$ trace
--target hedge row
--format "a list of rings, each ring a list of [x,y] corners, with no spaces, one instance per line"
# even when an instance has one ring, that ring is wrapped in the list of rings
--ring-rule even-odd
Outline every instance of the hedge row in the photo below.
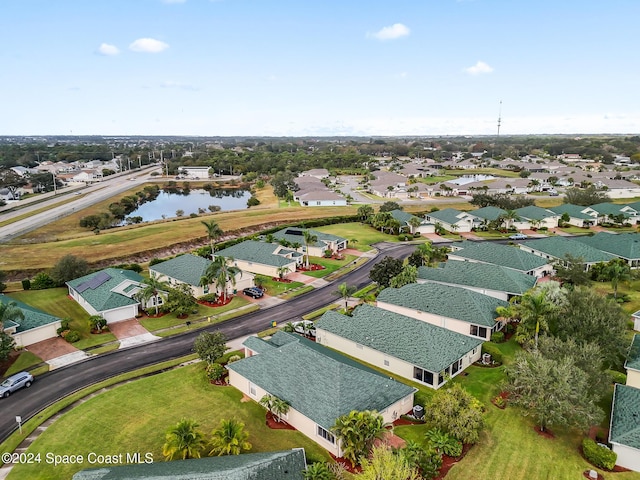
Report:
[[[615,466],[617,458],[617,454],[605,446],[598,445],[595,441],[589,438],[585,438],[582,443],[583,454],[588,461],[597,467],[608,470],[612,470]]]

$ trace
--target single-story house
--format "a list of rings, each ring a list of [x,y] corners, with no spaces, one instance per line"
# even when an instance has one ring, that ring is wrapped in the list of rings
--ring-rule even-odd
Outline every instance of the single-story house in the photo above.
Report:
[[[298,265],[302,265],[303,259],[303,254],[276,244],[251,240],[245,241],[216,252],[216,256],[222,256],[228,258],[233,258],[233,265],[239,268],[243,271],[275,277],[279,276],[278,271],[280,268],[288,270],[286,273],[295,272]]]
[[[426,221],[435,225],[439,224],[446,230],[450,232],[469,232],[474,228],[479,227],[481,222],[468,212],[458,210],[451,208],[446,209],[440,210],[428,213],[424,216]]]
[[[640,389],[629,385],[624,385],[616,384],[614,390],[612,409],[608,440],[617,456],[616,465],[640,472],[640,423],[638,420],[640,417]]]
[[[524,251],[517,247],[513,246],[490,242],[475,242],[465,241],[461,243],[454,243],[451,248],[452,250],[447,256],[449,260],[472,262],[476,262],[500,266],[537,277],[543,277],[552,273],[553,269],[552,265],[542,257]]]
[[[293,198],[299,202],[301,206],[315,207],[338,206],[347,206],[347,202],[346,198],[331,190],[327,189],[308,191],[302,194],[296,194]]]
[[[519,245],[523,251],[535,254],[552,261],[559,260],[565,260],[566,255],[570,255],[576,258],[582,258],[586,271],[593,265],[600,262],[608,262],[616,257],[584,243],[576,240],[558,236],[553,236],[524,242]]]
[[[138,315],[140,302],[133,296],[142,289],[143,277],[134,271],[111,268],[107,268],[67,282],[70,296],[84,309],[91,315],[99,315],[106,319],[108,324],[133,318]],[[155,306],[156,298],[152,298],[146,306]],[[158,296],[158,304],[162,303],[162,299]]]
[[[609,202],[605,202],[589,206],[589,208],[596,211],[598,215],[598,223],[602,223],[607,222],[614,223],[617,216],[625,222],[634,225],[638,223],[639,213],[635,209],[628,205],[615,204]]]
[[[470,215],[472,215],[485,225],[492,221],[496,221],[500,218],[504,218],[507,212],[500,208],[492,206],[487,206],[469,212]],[[512,225],[507,225],[508,228]]]
[[[599,232],[592,236],[581,236],[575,237],[575,240],[595,248],[599,250],[616,256],[626,261],[632,269],[640,267],[640,233],[627,233],[615,234],[607,232]]]
[[[545,227],[550,229],[558,227],[558,220],[560,215],[550,210],[532,205],[514,210],[520,219],[515,221],[513,225],[520,230],[535,228]]]
[[[134,454],[126,454],[126,460],[133,463],[125,465],[104,465],[97,468],[85,469],[73,475],[72,480],[182,480],[251,480],[255,479],[274,480],[304,480],[304,473],[306,469],[306,456],[303,448],[297,448],[287,451],[281,451],[208,457],[196,459],[178,460],[168,462],[152,461],[143,455],[139,460]]]
[[[381,308],[410,317],[463,334],[488,341],[492,333],[502,329],[502,323],[497,321],[496,308],[500,306],[509,306],[508,302],[463,288],[433,283],[407,284],[400,288],[388,288],[382,291],[377,298],[376,305]]]
[[[4,305],[11,303],[15,303],[17,308],[22,311],[24,318],[17,322],[9,321],[5,321],[3,326],[4,332],[12,336],[17,346],[27,346],[57,336],[57,330],[61,325],[61,319],[46,313],[3,294],[0,294],[0,303]]]
[[[640,186],[627,180],[603,179],[593,183],[599,188],[604,189],[606,194],[612,199],[621,198],[631,198],[640,196]]]
[[[228,364],[229,383],[248,397],[258,402],[263,396],[270,394],[289,403],[290,409],[283,418],[286,422],[336,456],[342,456],[340,440],[331,432],[337,418],[353,411],[375,410],[381,414],[385,422],[392,422],[412,409],[416,389],[396,381],[325,347],[300,336],[279,331],[269,341],[250,336],[244,343],[247,358]]]
[[[194,297],[199,297],[210,293],[217,290],[217,293],[221,293],[221,289],[215,287],[214,282],[207,285],[201,286],[200,281],[204,275],[208,267],[212,264],[211,260],[198,256],[190,254],[184,254],[163,262],[154,265],[149,268],[150,276],[160,281],[164,281],[173,286],[180,284],[186,284],[190,286]],[[234,289],[239,290],[255,286],[254,281],[255,275],[249,272],[242,272],[236,275]],[[230,287],[233,282],[229,282]]]
[[[441,284],[460,287],[502,300],[507,301],[516,296],[520,296],[537,284],[537,277],[496,265],[474,262],[449,261],[436,268],[422,266],[418,268],[418,283],[424,283],[433,282]]]
[[[560,219],[565,213],[569,216],[568,224],[579,227],[588,227],[597,224],[597,212],[596,212],[588,207],[570,204],[563,204],[558,206],[548,208],[552,211],[559,215]]]
[[[393,373],[436,389],[443,385],[449,377],[454,377],[480,358],[482,341],[468,336],[403,315],[365,304],[355,309],[351,317],[332,311],[325,312],[316,323],[316,342]]]
[[[345,238],[315,230],[296,227],[287,227],[273,234],[273,238],[277,241],[285,240],[290,246],[290,247],[298,252],[306,254],[304,239],[304,231],[308,232],[317,238],[316,242],[308,246],[310,256],[323,257],[325,250],[330,250],[333,252],[338,252],[347,248],[348,240]],[[297,243],[299,246],[294,247]]]
[[[309,177],[314,177],[318,179],[322,179],[330,177],[330,173],[327,169],[323,168],[318,168],[316,169],[312,169],[305,171],[301,172],[299,175],[302,177],[308,176]]]
[[[421,218],[401,210],[396,209],[389,212],[394,219],[399,222],[403,231],[407,231],[413,234],[417,232],[423,234],[435,232],[435,225]],[[415,227],[411,224],[413,219],[420,223]]]
[[[202,179],[208,179],[210,175],[210,166],[178,166],[178,172],[183,175],[189,178]]]

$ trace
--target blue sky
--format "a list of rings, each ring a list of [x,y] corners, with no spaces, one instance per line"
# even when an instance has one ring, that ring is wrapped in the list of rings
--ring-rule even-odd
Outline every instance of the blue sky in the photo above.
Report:
[[[425,135],[494,134],[502,100],[502,134],[577,133],[640,133],[640,37],[637,33],[640,5],[638,0],[181,0],[0,0],[0,135],[70,134],[137,135]]]

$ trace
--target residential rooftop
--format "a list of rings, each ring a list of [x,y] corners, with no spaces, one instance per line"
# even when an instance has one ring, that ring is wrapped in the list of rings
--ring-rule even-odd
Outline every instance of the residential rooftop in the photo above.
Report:
[[[276,244],[251,240],[247,240],[219,251],[215,252],[216,256],[230,257],[239,260],[277,267],[281,267],[291,264],[295,260],[273,253],[279,250],[281,246]]]
[[[532,205],[524,207],[514,210],[520,218],[532,220],[537,220],[541,221],[547,218],[559,216],[556,212],[550,210]]]
[[[5,322],[4,328],[8,328],[17,325],[16,333],[19,333],[46,325],[60,321],[62,319],[46,313],[38,309],[4,294],[0,294],[0,302],[4,305],[14,302],[17,308],[23,312],[24,318],[16,322]]]
[[[640,334],[635,334],[633,338],[625,364],[625,368],[640,371]]]
[[[636,449],[640,449],[640,423],[637,418],[640,418],[640,389],[625,385],[616,384],[614,391],[610,429],[609,436],[609,441],[628,446]]]
[[[67,282],[67,285],[72,288],[97,311],[103,311],[140,303],[132,297],[137,285],[143,282],[143,277],[134,271],[112,268],[107,268]]]
[[[189,285],[196,286],[200,286],[200,281],[208,267],[212,262],[205,258],[191,254],[185,254],[174,258],[154,265],[150,267],[150,271],[154,271],[172,278]]]
[[[578,219],[585,220],[595,220],[595,217],[584,212],[588,207],[571,204],[564,204],[548,208],[550,210],[561,216],[566,213],[571,217]]]
[[[607,232],[599,232],[592,236],[583,236],[575,237],[574,239],[589,246],[616,256],[631,260],[632,259],[640,259],[640,233],[625,233],[615,234]]]
[[[304,245],[304,232],[306,231],[317,237],[317,241],[310,245],[312,246],[319,247],[323,247],[332,242],[337,243],[346,241],[345,238],[311,229],[306,229],[295,227],[287,227],[273,234],[273,237],[277,240],[285,240],[293,244],[297,242],[302,246]]]
[[[477,242],[465,241],[456,245],[463,248],[461,250],[457,250],[451,253],[454,255],[476,261],[505,267],[524,272],[528,272],[548,264],[547,260],[541,257],[522,250],[518,247],[491,242]]]
[[[316,328],[324,330],[399,359],[436,373],[441,372],[470,351],[482,344],[482,340],[477,339],[403,315],[366,304],[355,309],[351,317],[332,311],[325,312],[316,324]]]
[[[576,258],[580,258],[586,263],[608,262],[616,257],[577,240],[558,236],[553,236],[524,242],[520,244],[555,258],[560,259],[564,259],[568,254]]]
[[[382,302],[463,321],[482,326],[493,327],[498,316],[495,309],[499,306],[509,306],[508,302],[463,288],[433,283],[426,283],[422,284],[411,284],[398,288],[387,288],[378,295],[378,302]]]

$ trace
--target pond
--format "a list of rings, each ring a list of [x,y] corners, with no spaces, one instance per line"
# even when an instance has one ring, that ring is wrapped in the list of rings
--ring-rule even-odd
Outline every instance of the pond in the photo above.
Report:
[[[161,192],[156,199],[143,204],[138,208],[126,216],[131,217],[141,216],[144,222],[167,218],[176,217],[179,210],[183,210],[183,216],[188,216],[192,213],[199,213],[199,209],[210,212],[210,207],[218,206],[220,211],[238,210],[247,208],[247,202],[251,195],[248,190],[240,189],[219,189],[208,191],[200,189],[193,189],[187,194]]]

